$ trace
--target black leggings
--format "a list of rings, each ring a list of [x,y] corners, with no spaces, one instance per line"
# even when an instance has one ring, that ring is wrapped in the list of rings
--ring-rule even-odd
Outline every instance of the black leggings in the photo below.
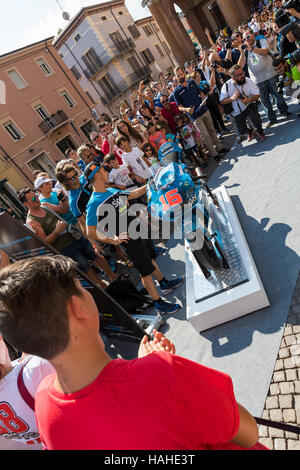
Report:
[[[222,116],[219,109],[219,104],[218,97],[213,94],[214,95],[209,95],[206,103],[209,110],[210,111],[214,126],[215,129],[218,133],[226,130],[226,128],[224,124]]]

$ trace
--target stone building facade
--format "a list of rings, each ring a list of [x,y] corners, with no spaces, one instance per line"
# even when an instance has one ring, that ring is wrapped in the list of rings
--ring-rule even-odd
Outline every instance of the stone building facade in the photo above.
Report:
[[[138,86],[141,80],[155,80],[160,72],[164,72],[173,66],[170,50],[166,40],[152,18],[148,18],[135,22],[125,5],[125,0],[113,0],[111,1],[88,7],[82,8],[55,40],[53,44],[59,55],[73,74],[75,79],[84,91],[93,101],[99,116],[107,111],[111,114],[117,114],[121,100],[128,100],[129,96]]]
[[[179,7],[198,41],[202,45],[208,45],[207,38],[203,29],[207,28],[212,32],[222,29],[227,25],[234,29],[250,16],[250,3],[246,0],[164,0],[163,2],[159,0],[142,0],[142,6],[147,6],[158,26],[161,30],[170,46],[177,62],[182,65],[193,56],[194,50],[194,44],[186,30],[175,9],[175,4]]]
[[[16,190],[32,184],[32,172],[39,169],[47,172],[54,178],[56,162],[64,158],[64,153],[67,147],[76,148],[88,139],[89,132],[97,127],[94,117],[93,104],[80,88],[52,45],[53,37],[46,39],[0,56],[0,80],[6,84],[6,96],[5,103],[0,106],[0,175],[1,181],[6,178]]]

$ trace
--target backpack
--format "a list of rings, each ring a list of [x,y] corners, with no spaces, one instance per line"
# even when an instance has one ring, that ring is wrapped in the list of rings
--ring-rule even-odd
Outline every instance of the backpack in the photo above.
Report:
[[[136,289],[134,285],[130,280],[120,276],[117,280],[112,282],[104,291],[109,295],[125,309],[129,314],[134,315],[140,313],[140,312],[153,304],[153,301],[145,295]]]

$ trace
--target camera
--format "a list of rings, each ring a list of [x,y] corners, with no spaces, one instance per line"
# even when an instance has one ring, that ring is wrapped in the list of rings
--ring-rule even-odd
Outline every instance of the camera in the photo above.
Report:
[[[295,52],[290,55],[290,58],[291,64],[295,66],[296,65],[299,63],[300,63],[300,49],[297,49]]]
[[[241,47],[241,49],[245,50],[247,47],[244,43]]]
[[[283,91],[285,86],[285,82],[283,78],[281,78],[276,84],[276,90],[278,94],[283,94]]]
[[[221,64],[217,61],[216,61],[212,63],[212,67],[216,70],[220,67],[221,67]]]
[[[226,39],[225,41],[225,45],[226,49],[231,49],[232,47],[232,40],[230,39]]]
[[[244,95],[240,93],[239,98],[241,100],[245,100],[246,99],[246,95],[245,97]]]
[[[62,192],[60,192],[57,196],[58,201],[63,202],[65,201],[65,194]]]

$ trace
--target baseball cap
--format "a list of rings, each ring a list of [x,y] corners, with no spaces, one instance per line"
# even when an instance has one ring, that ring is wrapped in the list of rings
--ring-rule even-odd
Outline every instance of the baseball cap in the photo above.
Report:
[[[84,171],[84,175],[87,180],[90,181],[100,169],[102,166],[102,164],[100,164],[94,160],[92,162],[87,165]]]
[[[51,182],[53,181],[49,178],[45,177],[39,177],[39,179],[38,177],[34,183],[34,187],[36,190],[39,189],[40,186],[45,183]]]

